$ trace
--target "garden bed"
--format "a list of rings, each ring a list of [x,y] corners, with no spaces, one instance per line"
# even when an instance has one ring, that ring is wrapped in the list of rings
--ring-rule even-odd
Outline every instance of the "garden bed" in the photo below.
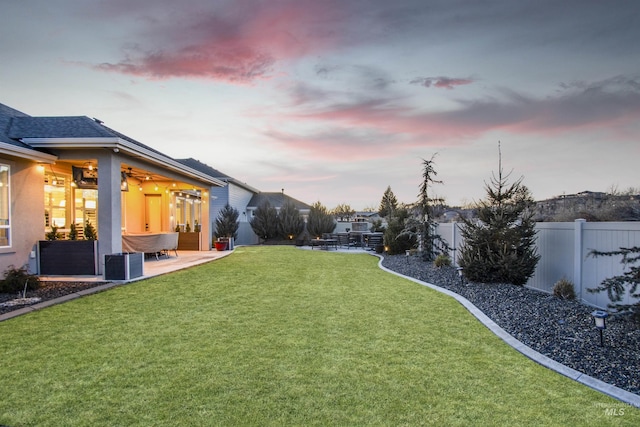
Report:
[[[47,281],[42,281],[39,289],[25,293],[27,298],[40,298],[38,302],[42,302],[50,300],[80,291],[105,284],[106,282],[102,281],[84,282],[69,282]],[[12,294],[0,293],[0,303],[8,302],[22,297],[22,293],[18,294]],[[28,305],[20,304],[19,305],[5,306],[0,305],[0,314],[23,308]]]
[[[620,317],[612,316],[607,319],[607,328],[604,332],[604,346],[600,347],[600,336],[590,313],[595,310],[574,300],[562,300],[552,295],[524,287],[505,284],[462,283],[454,267],[435,268],[431,263],[423,262],[417,257],[401,256],[386,256],[382,263],[388,269],[449,290],[467,299],[513,337],[534,350],[568,367],[633,393],[640,395],[640,328],[628,316]]]

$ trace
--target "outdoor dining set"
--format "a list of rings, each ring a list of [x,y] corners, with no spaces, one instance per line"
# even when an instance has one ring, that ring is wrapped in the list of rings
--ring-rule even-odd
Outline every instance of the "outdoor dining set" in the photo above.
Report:
[[[375,250],[377,246],[383,245],[383,232],[342,232],[340,233],[326,233],[319,237],[310,240],[311,250],[315,247],[326,250],[344,248],[348,249],[352,248],[361,249]]]

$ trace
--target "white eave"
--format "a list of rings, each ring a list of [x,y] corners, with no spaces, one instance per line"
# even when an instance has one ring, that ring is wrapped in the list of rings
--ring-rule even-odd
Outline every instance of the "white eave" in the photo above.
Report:
[[[98,137],[96,138],[22,138],[23,142],[33,147],[40,148],[81,149],[92,149],[101,148],[114,150],[118,150],[122,153],[134,157],[140,157],[147,161],[156,165],[207,183],[213,186],[226,186],[226,183],[221,180],[214,178],[186,166],[162,154],[126,140],[118,137]]]
[[[57,160],[57,156],[45,153],[25,147],[21,147],[11,144],[0,142],[0,152],[9,155],[39,162],[48,163],[53,163]]]

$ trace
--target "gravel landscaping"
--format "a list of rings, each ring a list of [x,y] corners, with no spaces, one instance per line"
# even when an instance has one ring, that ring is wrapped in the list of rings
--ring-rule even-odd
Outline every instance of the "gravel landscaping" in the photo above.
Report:
[[[109,282],[100,281],[88,282],[68,282],[42,281],[39,289],[25,293],[27,298],[40,298],[39,303],[57,298],[83,290],[102,285]],[[11,301],[21,298],[23,295],[13,294],[0,294],[0,315],[11,311],[20,309],[27,306],[23,304],[15,305],[6,305],[3,303],[11,303]]]
[[[625,316],[612,316],[607,319],[607,328],[604,332],[604,346],[600,346],[600,332],[595,328],[591,314],[595,309],[575,301],[563,300],[552,295],[523,287],[506,284],[462,283],[454,267],[435,268],[431,263],[423,262],[417,257],[397,256],[385,256],[382,266],[399,273],[447,289],[466,298],[512,336],[529,347],[550,358],[583,373],[633,393],[640,395],[640,327]]]

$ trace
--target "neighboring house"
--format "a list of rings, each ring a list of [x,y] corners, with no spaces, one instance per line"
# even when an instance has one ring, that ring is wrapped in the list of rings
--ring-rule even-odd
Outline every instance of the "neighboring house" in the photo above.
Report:
[[[249,224],[250,216],[247,207],[255,196],[261,192],[257,189],[252,187],[247,184],[229,176],[206,164],[192,158],[180,159],[178,161],[191,168],[199,171],[227,184],[223,187],[214,186],[210,188],[211,200],[211,206],[209,212],[209,221],[212,234],[216,231],[215,223],[221,209],[228,204],[237,210],[239,214],[239,221],[238,236],[235,242],[238,245],[249,245],[259,243],[258,236],[254,233]]]
[[[256,209],[267,201],[271,207],[276,209],[277,213],[287,202],[293,204],[295,208],[299,210],[300,213],[306,221],[311,209],[311,206],[287,195],[283,192],[261,192],[254,195],[247,205],[247,214],[249,222],[253,217]]]
[[[280,192],[261,192],[254,195],[247,206],[247,213],[248,221],[251,221],[254,217],[256,209],[265,203],[268,202],[271,207],[276,209],[277,213],[287,203],[291,203],[299,212],[306,224],[311,208],[311,206],[285,194],[284,190]]]
[[[255,188],[223,173],[216,169],[193,158],[179,159],[178,161],[190,167],[225,183],[225,187],[211,187],[211,199],[210,220],[212,233],[215,233],[215,222],[221,210],[227,203],[239,212],[239,222],[238,237],[234,244],[243,245],[257,244],[261,241],[251,228],[250,223],[258,206],[267,201],[277,212],[287,202],[293,203],[305,220],[308,216],[311,207],[307,204],[280,192],[262,192]]]
[[[38,240],[42,240],[53,225],[65,235],[73,223],[81,230],[88,221],[97,229],[100,270],[101,274],[105,255],[122,252],[122,233],[160,233],[172,231],[179,225],[201,225],[201,249],[208,250],[211,246],[210,221],[201,220],[210,217],[210,191],[214,188],[225,186],[225,182],[212,177],[175,160],[154,149],[105,126],[101,121],[83,116],[63,117],[32,117],[0,103],[0,269],[5,270],[10,264],[19,267],[27,264],[31,272],[37,272],[35,249]]]

